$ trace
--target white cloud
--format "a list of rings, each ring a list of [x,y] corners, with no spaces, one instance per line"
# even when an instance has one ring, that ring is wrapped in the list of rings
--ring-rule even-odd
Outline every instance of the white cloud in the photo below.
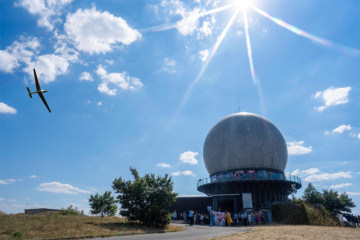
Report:
[[[97,106],[102,106],[102,101],[99,101],[97,104]]]
[[[171,166],[171,165],[164,163],[160,163],[155,166],[165,168],[170,168]]]
[[[96,54],[110,52],[115,44],[120,43],[128,45],[140,38],[141,34],[136,30],[129,27],[126,21],[120,17],[117,17],[106,11],[102,12],[96,10],[96,7],[91,9],[79,9],[73,14],[69,14],[66,19],[64,26],[65,31],[68,37],[73,40],[77,49],[92,54]]]
[[[98,90],[109,95],[116,95],[117,90],[116,88],[110,89],[109,86],[110,84],[122,90],[135,90],[141,88],[143,85],[139,78],[133,77],[128,76],[126,72],[118,73],[107,73],[106,69],[101,65],[99,65],[96,72],[100,77],[103,82],[98,86]]]
[[[19,41],[15,41],[9,46],[4,50],[0,50],[0,71],[8,73],[12,73],[14,69],[20,66],[20,62],[27,64],[29,64],[36,51],[40,45],[39,41],[35,37],[33,38],[27,37],[29,38],[21,37],[20,37]]]
[[[204,37],[206,37],[212,34],[212,25],[210,21],[203,21],[203,25],[202,26],[199,30],[198,35],[197,33],[197,38],[200,39]]]
[[[60,15],[61,11],[66,5],[71,3],[73,0],[20,0],[14,4],[16,5],[14,6],[19,6],[29,10],[27,11],[33,15],[36,15],[40,17],[38,21],[38,25],[44,27],[45,27],[49,30],[53,30],[54,26],[54,23],[59,20],[56,16]]]
[[[292,172],[291,175],[296,175],[302,178],[304,178],[305,181],[309,182],[313,182],[331,180],[343,178],[352,178],[351,172],[349,171],[345,172],[343,171],[335,173],[321,173],[321,171],[317,168],[309,168],[311,169],[301,170],[297,169]]]
[[[205,49],[206,50],[202,50],[198,52],[199,56],[199,58],[202,59],[200,60],[204,62],[208,59],[209,55],[209,50]]]
[[[183,173],[180,171],[176,171],[178,172],[172,172],[171,175],[175,176],[179,176]]]
[[[204,13],[209,11],[209,9],[215,9],[220,1],[210,1],[208,0],[204,1],[196,0],[197,6],[195,6],[191,1],[187,1],[185,5],[181,0],[162,0],[159,6],[152,7],[158,16],[161,12],[162,9],[164,12],[166,22],[171,22],[180,16],[181,18],[175,25],[176,28],[180,34],[185,35],[191,35],[195,33],[198,39],[211,35],[212,33],[213,26],[216,22],[216,18],[214,14],[210,16],[200,18]],[[165,28],[160,28],[161,31]],[[172,20],[171,17],[175,17]],[[172,24],[171,28],[174,27]]]
[[[23,70],[27,73],[28,73],[31,78],[33,78],[33,68],[35,68],[38,77],[40,82],[47,83],[53,82],[58,75],[62,75],[66,73],[69,66],[69,64],[68,60],[64,57],[59,55],[51,54],[44,54],[46,55],[41,55],[35,59],[35,61],[30,64]]]
[[[104,94],[111,95],[116,95],[116,93],[117,89],[109,89],[108,84],[109,83],[103,82],[100,84],[99,84],[98,88],[99,92],[106,93]]]
[[[6,185],[4,184],[6,184],[18,182],[22,182],[22,179],[7,179],[5,180],[0,180],[0,184]]]
[[[10,202],[17,202],[17,200],[13,199],[10,199],[6,201]]]
[[[336,133],[340,133],[340,134],[347,130],[351,130],[352,129],[351,125],[340,125],[340,126],[332,130],[332,132]]]
[[[342,184],[331,185],[330,188],[332,189],[342,188],[345,187],[350,186],[353,184],[351,183],[344,183]]]
[[[357,137],[358,137],[359,140],[360,138],[360,132]]]
[[[345,192],[350,196],[359,196],[360,194],[360,192]]]
[[[61,56],[70,62],[77,62],[79,59],[79,53],[74,49],[68,46],[69,44],[69,40],[66,35],[62,34],[57,34],[57,32],[54,32],[57,42],[56,43],[54,46],[55,50],[55,54]],[[80,61],[84,66],[88,66],[88,64],[89,63]]]
[[[5,201],[7,199],[5,199],[1,197],[0,196],[0,201]]]
[[[291,175],[295,175],[300,177],[304,177],[309,175],[318,173],[321,171],[317,168],[312,168],[305,170],[301,170],[297,169],[292,172]]]
[[[335,164],[340,165],[345,165],[349,163],[346,161],[334,161]]]
[[[0,113],[7,114],[16,114],[17,112],[18,111],[14,108],[2,102],[0,102]]]
[[[305,141],[289,141],[291,142],[287,142],[287,147],[289,156],[290,155],[299,155],[308,154],[312,152],[312,146],[303,146],[304,142]]]
[[[31,175],[30,178],[37,178],[37,175],[35,174],[33,175]]]
[[[87,193],[91,193],[90,191],[79,189],[78,187],[74,187],[68,184],[64,184],[59,182],[51,182],[47,183],[43,183],[39,185],[36,189],[39,191],[57,193],[70,194]]]
[[[313,182],[331,180],[343,178],[352,178],[351,172],[349,171],[346,172],[342,171],[341,172],[335,173],[318,173],[307,176],[304,180],[308,182]]]
[[[331,87],[323,91],[320,91],[316,93],[314,97],[317,98],[315,99],[320,98],[324,103],[324,105],[315,108],[319,111],[322,111],[328,107],[337,105],[344,104],[348,102],[348,96],[351,89],[351,86],[346,86],[348,87],[338,88]]]
[[[79,79],[81,81],[88,81],[92,82],[94,81],[90,73],[85,71],[84,73],[83,71]]]
[[[198,160],[195,158],[198,154],[197,152],[187,151],[185,152],[180,154],[180,161],[183,163],[185,163],[189,164],[194,165],[198,164]]]
[[[176,61],[172,59],[166,58],[165,58],[162,66],[160,70],[165,72],[172,73],[170,74],[176,73],[175,67],[176,65]]]
[[[191,11],[184,12],[184,13],[178,15],[182,15],[184,17],[179,21],[177,22],[176,27],[180,34],[185,35],[189,35],[193,33],[197,28],[198,24],[198,17],[200,10],[199,8],[196,8]]]
[[[176,176],[182,176],[180,175],[189,176],[195,176],[197,175],[192,172],[193,171],[188,170],[184,170],[186,171],[179,171],[171,173],[171,175]]]
[[[189,170],[186,170],[181,173],[184,175],[196,176],[193,172]]]
[[[114,61],[110,59],[111,60],[105,60],[106,63],[110,65],[113,65],[114,63]]]
[[[0,63],[1,61],[0,67],[0,71],[7,72],[12,72],[14,68],[15,68],[19,65],[16,57],[8,52],[6,51],[0,50]]]

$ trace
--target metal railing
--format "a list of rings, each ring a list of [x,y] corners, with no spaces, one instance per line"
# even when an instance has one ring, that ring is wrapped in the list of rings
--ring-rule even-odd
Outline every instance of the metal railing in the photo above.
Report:
[[[244,173],[240,176],[233,176],[235,175],[230,176],[222,175],[222,177],[216,176],[216,179],[212,179],[211,177],[202,179],[199,179],[197,183],[197,187],[207,184],[219,182],[238,181],[244,181],[249,180],[251,181],[256,180],[260,181],[265,180],[280,180],[293,182],[297,183],[301,185],[301,180],[299,177],[288,174],[276,173],[264,173],[266,174],[255,173],[249,174],[251,173]]]

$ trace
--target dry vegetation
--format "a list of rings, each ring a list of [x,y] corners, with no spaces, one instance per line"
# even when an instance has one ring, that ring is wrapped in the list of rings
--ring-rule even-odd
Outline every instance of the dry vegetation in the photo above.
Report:
[[[65,216],[54,213],[43,213],[45,214],[33,215],[18,214],[14,215],[0,215],[0,239],[8,239],[15,238],[16,235],[21,237],[21,239],[35,239],[69,238],[67,237],[76,238],[93,237],[114,236],[136,234],[153,233],[177,231],[181,230],[181,228],[170,225],[164,228],[147,227],[136,223],[127,223],[124,218],[114,217],[107,217],[73,216]]]
[[[290,239],[294,240],[319,239],[324,239],[328,240],[337,239],[341,240],[348,239],[352,239],[356,240],[360,239],[360,228],[353,228],[347,227],[345,228],[337,227],[319,226],[301,225],[273,225],[267,226],[254,227],[253,231],[245,233],[228,236],[224,237],[214,238],[214,240],[238,240],[236,239],[247,240],[261,239],[268,240],[282,239],[286,240]]]

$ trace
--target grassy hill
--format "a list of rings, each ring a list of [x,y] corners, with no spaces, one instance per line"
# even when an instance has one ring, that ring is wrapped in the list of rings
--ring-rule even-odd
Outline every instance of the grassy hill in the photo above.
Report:
[[[55,213],[41,213],[43,214],[33,215],[18,214],[12,215],[0,214],[0,239],[49,239],[76,238],[114,236],[128,235],[150,233],[168,232],[181,230],[181,228],[169,225],[163,228],[150,227],[135,223],[127,222],[125,218],[115,217],[104,217],[104,218],[92,216],[66,216]]]
[[[338,225],[338,221],[333,217],[329,211],[322,207],[318,208],[314,207],[303,202],[298,203],[283,203],[275,205],[272,208],[273,216],[273,220],[278,223],[287,224],[296,224],[294,225],[301,224],[313,225],[330,226],[334,226]]]

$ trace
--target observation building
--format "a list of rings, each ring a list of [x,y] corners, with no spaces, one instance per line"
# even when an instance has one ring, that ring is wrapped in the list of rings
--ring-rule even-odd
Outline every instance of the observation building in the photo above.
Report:
[[[288,196],[302,186],[300,178],[284,173],[287,162],[287,147],[283,136],[273,123],[258,115],[244,112],[228,115],[215,124],[209,132],[205,140],[203,151],[203,157],[206,168],[209,174],[209,178],[199,179],[197,183],[197,190],[207,195],[202,197],[179,197],[172,208],[178,211],[182,211],[190,209],[197,211],[205,211],[208,206],[217,211],[226,211],[235,212],[248,209],[258,210],[263,209],[270,209],[272,204],[282,202],[288,201]]]

